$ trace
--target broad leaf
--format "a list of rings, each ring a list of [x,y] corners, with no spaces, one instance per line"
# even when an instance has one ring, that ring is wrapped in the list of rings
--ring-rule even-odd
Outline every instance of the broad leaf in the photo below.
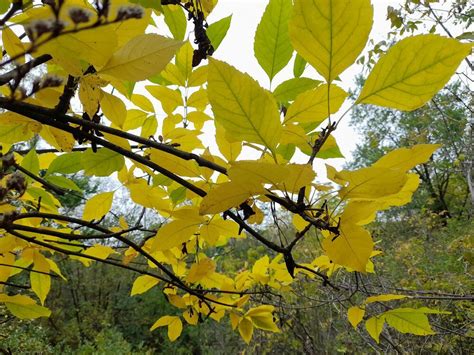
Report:
[[[98,221],[99,220],[108,213],[112,205],[113,197],[115,192],[103,192],[105,193],[100,193],[87,200],[84,209],[83,216],[82,218],[87,221],[94,220]]]
[[[362,320],[365,314],[365,309],[358,306],[353,306],[348,309],[347,316],[349,321],[354,328],[357,328],[357,326]]]
[[[179,317],[173,316],[164,316],[162,317],[156,321],[150,329],[152,331],[159,327],[168,326],[168,337],[170,341],[174,341],[181,335],[182,329],[182,323]]]
[[[231,24],[232,14],[230,16],[223,18],[218,21],[214,23],[210,24],[206,32],[207,32],[208,38],[210,39],[211,43],[215,51],[219,47],[223,39],[224,39]]]
[[[383,302],[387,301],[403,299],[408,297],[410,297],[405,295],[387,294],[382,294],[384,295],[372,296],[367,298],[364,303],[367,304],[377,302]]]
[[[422,106],[428,101],[446,84],[461,62],[471,52],[472,44],[464,44],[454,39],[445,38],[437,35],[420,35],[403,39],[392,47],[377,63],[370,74],[356,102],[370,104],[409,111],[416,109]]]
[[[277,105],[271,93],[261,88],[259,84],[247,74],[242,73],[226,63],[210,59],[208,79],[208,95],[216,121],[224,127],[228,134],[234,138],[264,145],[271,150],[275,149],[281,135],[282,129]]]
[[[365,326],[366,324],[366,329],[372,338],[378,343],[379,343],[379,337],[381,332],[382,332],[385,321],[385,319],[384,315],[380,316],[376,316],[372,317],[366,321]]]
[[[148,275],[141,275],[134,281],[131,292],[131,296],[144,293],[159,283],[159,279],[156,278]]]
[[[122,168],[125,162],[124,157],[120,154],[105,148],[101,148],[103,149],[98,149],[95,153],[90,149],[86,150],[81,156],[81,163],[83,168],[86,175],[104,176],[110,176],[113,172],[118,171]]]
[[[347,93],[336,85],[325,85],[327,84],[319,86],[315,89],[307,91],[298,95],[293,103],[289,107],[284,120],[284,125],[291,122],[310,123],[315,125],[319,124],[331,114],[337,112],[347,96]]]
[[[341,224],[340,229],[340,236],[329,235],[324,239],[322,244],[327,256],[329,257],[332,262],[352,269],[361,272],[366,272],[366,266],[373,249],[373,242],[369,232],[357,225],[345,224]]]
[[[291,58],[293,53],[293,49],[290,42],[288,30],[288,22],[291,14],[292,0],[271,0],[266,8],[262,18],[259,24],[255,35],[254,48],[255,57],[268,76],[271,81],[276,74],[287,65]]]
[[[146,79],[164,69],[179,48],[184,43],[178,41],[166,38],[156,34],[144,34],[134,38],[115,53],[106,64],[98,73],[102,75],[111,76],[118,79],[135,82]]]
[[[300,77],[302,78],[293,78],[285,81],[279,85],[273,92],[273,94],[276,100],[281,103],[285,103],[293,100],[300,94],[306,91],[313,89],[322,82],[308,78]]]

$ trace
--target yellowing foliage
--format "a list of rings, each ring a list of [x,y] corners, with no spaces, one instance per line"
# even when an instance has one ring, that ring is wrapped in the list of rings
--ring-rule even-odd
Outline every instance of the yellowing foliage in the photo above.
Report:
[[[231,16],[208,24],[207,17],[218,1],[206,0],[152,6],[147,2],[112,1],[107,8],[104,2],[59,1],[54,4],[35,1],[4,14],[0,22],[2,44],[5,54],[0,67],[0,301],[13,316],[26,319],[49,316],[48,299],[52,275],[64,278],[55,258],[79,260],[85,267],[96,261],[138,273],[131,287],[132,297],[159,286],[177,312],[162,316],[150,328],[167,327],[169,341],[176,341],[185,326],[197,326],[203,319],[221,322],[228,317],[231,326],[248,345],[257,329],[278,333],[292,326],[277,306],[268,304],[276,294],[281,304],[299,294],[300,283],[321,280],[333,293],[354,329],[363,321],[368,334],[378,343],[385,324],[404,334],[434,335],[427,315],[446,313],[426,308],[391,308],[381,313],[375,305],[381,302],[405,302],[412,297],[369,291],[358,274],[375,273],[382,246],[373,240],[367,225],[374,221],[378,212],[409,203],[421,180],[412,170],[419,164],[428,164],[439,144],[421,144],[389,152],[371,166],[352,171],[327,166],[328,183],[315,172],[324,159],[343,157],[333,132],[353,106],[369,104],[403,110],[416,110],[432,98],[449,80],[473,45],[431,34],[408,37],[393,45],[368,75],[360,95],[351,107],[339,76],[354,63],[368,41],[374,14],[370,0],[270,0],[255,34],[254,55],[271,82],[267,86],[228,63],[212,58],[229,29]],[[156,20],[163,20],[175,39],[164,37]],[[23,272],[29,285],[16,285],[11,278]],[[294,56],[293,77],[280,78]],[[187,40],[190,20],[194,28],[194,42]],[[86,191],[84,181],[97,185],[97,192]],[[240,240],[250,238],[243,253]],[[42,64],[41,78],[32,70]],[[21,41],[16,28],[26,32]],[[67,205],[78,198],[74,209]],[[355,278],[357,287],[347,282]]]

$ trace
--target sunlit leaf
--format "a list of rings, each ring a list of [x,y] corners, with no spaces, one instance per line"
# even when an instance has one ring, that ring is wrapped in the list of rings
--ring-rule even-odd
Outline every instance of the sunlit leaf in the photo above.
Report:
[[[322,0],[318,1],[296,0],[289,27],[291,42],[298,53],[305,59],[330,83],[349,66],[354,62],[366,44],[372,25],[373,10],[369,0]]]
[[[261,19],[256,31],[254,45],[254,51],[256,59],[267,74],[270,80],[282,69],[286,66],[293,54],[293,49],[289,40],[288,23],[291,14],[292,0],[270,0]]]
[[[112,76],[118,79],[132,81],[134,82],[146,79],[151,76],[160,72],[172,58],[183,43],[181,42],[169,39],[156,34],[143,34],[132,39],[114,54],[101,70],[98,73],[102,75]]]
[[[464,44],[454,39],[446,38],[432,34],[427,35],[420,35],[403,39],[392,47],[379,61],[374,67],[366,81],[357,101],[359,103],[365,103],[403,110],[410,111],[421,107],[435,95],[448,81],[464,58],[471,52],[472,44]]]
[[[210,59],[208,95],[217,122],[223,126],[229,135],[237,139],[262,144],[272,150],[276,147],[281,134],[281,125],[277,105],[272,95],[261,87],[258,83],[247,74],[242,73],[226,63]]]

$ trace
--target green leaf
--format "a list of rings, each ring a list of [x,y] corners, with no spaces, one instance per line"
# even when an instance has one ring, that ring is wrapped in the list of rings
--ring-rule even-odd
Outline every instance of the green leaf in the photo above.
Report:
[[[98,149],[95,153],[90,149],[87,150],[82,154],[81,159],[82,166],[86,175],[105,176],[110,176],[113,172],[118,171],[122,168],[125,162],[124,158],[122,155],[105,148],[101,148],[103,149]]]
[[[80,192],[82,191],[72,180],[60,175],[45,175],[45,180],[61,188]]]
[[[320,81],[302,77],[298,77],[287,80],[283,82],[274,90],[273,94],[276,100],[281,103],[292,101],[300,94],[308,90],[313,89],[321,83]]]
[[[7,0],[0,0],[0,13],[2,14],[8,10],[10,6],[10,2]]]
[[[82,158],[83,152],[72,152],[70,153],[66,153],[59,156],[54,159],[51,163],[47,171],[47,175],[51,174],[56,173],[70,174],[75,173],[83,169],[82,162]]]
[[[211,24],[206,31],[209,39],[210,39],[211,43],[215,51],[219,47],[222,41],[225,37],[227,33],[231,23],[232,15],[223,18],[216,22]]]
[[[430,325],[428,318],[425,313],[422,309],[404,308],[399,308],[388,311],[384,313],[385,319],[389,325],[396,329],[402,333],[408,333],[418,335],[428,335],[435,334]]]
[[[464,58],[471,52],[472,44],[464,44],[456,40],[435,35],[420,35],[403,39],[392,47],[377,63],[367,79],[356,103],[364,103],[403,110],[410,111],[421,107],[435,95],[448,81]]]
[[[236,139],[261,144],[273,151],[278,143],[282,130],[277,104],[271,93],[265,90],[252,78],[247,74],[242,73],[230,65],[210,58],[208,81],[208,95],[217,123],[221,124],[229,135]]]
[[[39,171],[39,161],[38,157],[34,148],[32,148],[24,157],[22,161],[21,162],[21,166],[30,172],[35,175],[38,175]],[[27,177],[28,180],[32,178],[28,177]]]
[[[306,67],[307,62],[306,61],[302,56],[297,53],[295,57],[293,69],[293,73],[295,77],[300,77],[303,73]]]
[[[314,67],[329,83],[336,79],[346,68],[353,64],[359,54],[365,46],[372,24],[373,10],[369,0],[322,0],[318,1],[296,0],[289,26],[291,41],[296,51]]]
[[[164,20],[173,36],[177,40],[183,40],[185,36],[186,32],[187,24],[187,20],[183,10],[180,6],[176,5],[168,5],[162,7],[162,11],[164,16]]]
[[[290,17],[292,4],[292,0],[271,0],[266,8],[255,35],[254,48],[255,57],[268,76],[271,81],[276,74],[287,65],[291,58],[293,53],[293,49],[289,40],[288,23]]]

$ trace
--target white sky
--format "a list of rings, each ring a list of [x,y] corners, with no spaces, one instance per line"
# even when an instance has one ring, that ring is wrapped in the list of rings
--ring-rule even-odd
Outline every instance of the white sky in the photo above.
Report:
[[[241,71],[249,73],[254,78],[265,88],[269,89],[269,79],[259,65],[253,54],[253,42],[256,29],[269,0],[219,0],[218,5],[208,18],[208,22],[212,23],[222,18],[232,14],[231,26],[225,38],[213,57],[223,60],[234,66]],[[378,41],[384,39],[384,35],[390,30],[390,25],[386,18],[386,10],[389,5],[395,7],[403,1],[400,0],[373,0],[374,12],[374,23],[370,37]],[[347,125],[350,117],[346,116],[334,134],[342,152],[346,158],[350,158],[350,152],[356,147],[357,135],[353,129]],[[354,65],[341,74],[342,84],[338,83],[346,90],[353,85],[355,76],[361,71],[361,67]],[[275,88],[279,83],[292,77],[292,69],[293,61],[290,61],[289,65],[275,77],[271,87]],[[339,168],[343,165],[344,159],[331,159],[329,163]],[[303,76],[317,78],[317,74],[313,71],[307,69]],[[322,164],[316,164],[316,168],[320,174],[325,170]],[[344,112],[345,106],[339,111]]]

